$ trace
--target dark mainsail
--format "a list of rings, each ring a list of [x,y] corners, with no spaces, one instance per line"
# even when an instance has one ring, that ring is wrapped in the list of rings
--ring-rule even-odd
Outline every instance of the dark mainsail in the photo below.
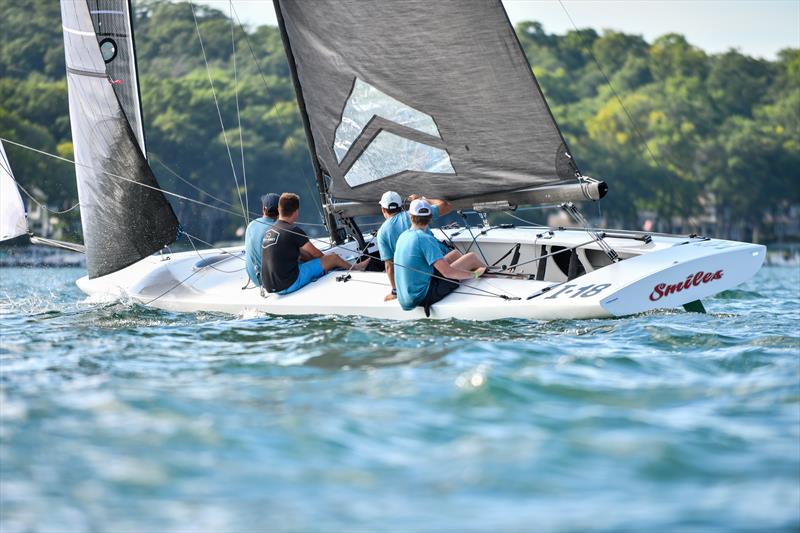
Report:
[[[457,200],[575,179],[577,170],[499,0],[394,0],[387,2],[356,0],[275,0],[297,84],[301,107],[308,121],[314,158],[322,174],[331,177],[330,193],[338,200],[375,202],[386,189]]]
[[[117,271],[155,252],[176,239],[179,224],[170,205],[162,193],[143,153],[144,144],[128,1],[62,0],[61,6],[67,73],[70,114],[79,198],[89,278],[94,278]]]

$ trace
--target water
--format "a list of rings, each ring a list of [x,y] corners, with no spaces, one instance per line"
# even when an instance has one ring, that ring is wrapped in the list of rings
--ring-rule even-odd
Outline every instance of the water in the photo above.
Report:
[[[800,529],[800,271],[790,268],[764,268],[753,281],[707,302],[708,316],[671,311],[615,320],[391,323],[367,319],[239,317],[173,314],[124,303],[87,305],[73,283],[82,271],[66,269],[3,269],[0,273],[0,531],[70,531],[437,530],[460,531],[551,530]]]

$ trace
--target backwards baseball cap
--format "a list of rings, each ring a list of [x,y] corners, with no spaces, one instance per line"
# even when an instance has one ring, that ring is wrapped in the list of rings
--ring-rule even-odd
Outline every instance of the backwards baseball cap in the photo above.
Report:
[[[384,209],[396,209],[402,207],[402,198],[397,192],[393,191],[386,191],[382,196],[379,203]]]
[[[416,216],[428,216],[432,214],[432,207],[430,203],[424,198],[420,198],[412,201],[409,208],[409,214]]]
[[[262,207],[268,211],[275,211],[278,209],[278,205],[280,196],[275,193],[269,193],[261,196]]]

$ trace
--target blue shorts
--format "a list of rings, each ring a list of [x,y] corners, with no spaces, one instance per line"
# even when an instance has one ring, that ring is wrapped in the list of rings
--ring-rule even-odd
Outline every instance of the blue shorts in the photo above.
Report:
[[[318,257],[309,261],[303,263],[299,263],[299,273],[297,278],[293,284],[286,289],[277,292],[277,294],[285,295],[294,292],[325,275],[325,272]]]

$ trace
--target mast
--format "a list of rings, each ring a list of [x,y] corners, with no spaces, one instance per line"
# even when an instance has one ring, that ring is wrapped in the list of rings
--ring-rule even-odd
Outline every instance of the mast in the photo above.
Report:
[[[343,240],[338,233],[335,216],[326,209],[330,202],[330,197],[321,164],[318,157],[316,148],[303,95],[303,90],[298,75],[294,55],[286,30],[280,3],[280,0],[273,0],[275,10],[283,44],[289,66],[299,108],[303,123],[312,164],[315,173],[316,183],[324,213],[323,221],[333,242],[340,244]]]

